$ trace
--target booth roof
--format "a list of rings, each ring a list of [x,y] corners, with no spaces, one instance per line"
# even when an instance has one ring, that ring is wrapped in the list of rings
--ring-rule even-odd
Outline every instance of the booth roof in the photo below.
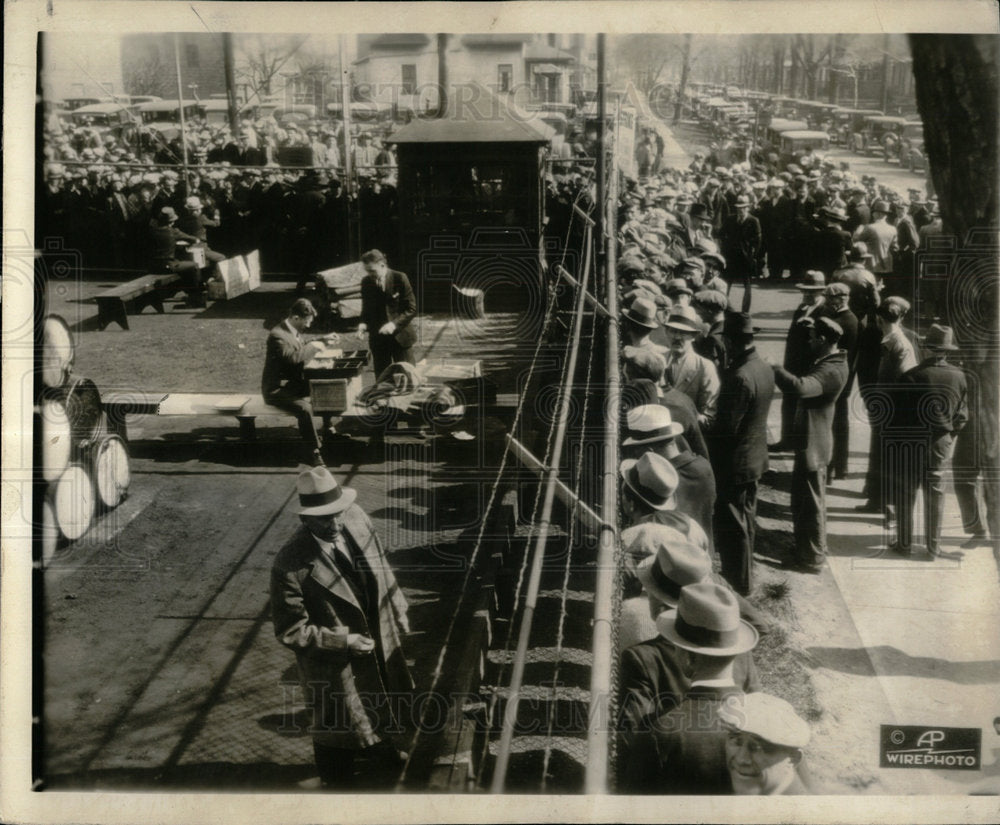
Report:
[[[457,84],[451,88],[445,117],[434,119],[417,119],[402,127],[387,140],[393,143],[495,143],[502,142],[547,143],[556,132],[535,115],[517,108],[511,99],[499,96],[477,83]]]

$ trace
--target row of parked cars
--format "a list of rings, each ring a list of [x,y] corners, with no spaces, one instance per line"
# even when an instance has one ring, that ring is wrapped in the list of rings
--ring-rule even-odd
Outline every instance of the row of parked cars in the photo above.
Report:
[[[845,107],[823,102],[797,99],[761,92],[741,90],[737,87],[697,85],[685,93],[687,106],[713,129],[757,130],[778,154],[785,159],[810,147],[820,152],[830,144],[842,146],[855,153],[863,155],[881,154],[887,162],[894,162],[913,171],[924,171],[926,166],[922,123],[918,117],[887,116],[882,110]]]

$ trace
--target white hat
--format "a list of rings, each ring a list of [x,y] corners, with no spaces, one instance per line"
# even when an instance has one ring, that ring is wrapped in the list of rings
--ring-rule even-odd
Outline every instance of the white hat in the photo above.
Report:
[[[803,748],[808,744],[811,732],[808,724],[797,715],[793,707],[786,701],[778,697],[764,693],[751,693],[746,695],[728,697],[716,714],[720,720],[727,728],[752,734],[774,745],[793,748]]]
[[[345,510],[353,503],[357,494],[355,489],[339,486],[325,465],[304,469],[297,478],[297,488],[300,506],[297,511],[299,515],[316,516],[336,514]]]
[[[200,200],[197,196],[191,196],[185,199],[185,206],[190,209],[198,209],[202,208],[202,204]]]
[[[661,404],[646,404],[634,408],[626,414],[628,437],[622,442],[622,446],[635,446],[653,443],[675,437],[683,432],[683,427],[680,423],[672,421],[669,409]]]
[[[627,459],[621,462],[620,473],[625,483],[633,493],[649,506],[656,510],[667,510],[673,508],[672,497],[679,483],[679,477],[673,465],[664,457],[648,451],[638,459]]]

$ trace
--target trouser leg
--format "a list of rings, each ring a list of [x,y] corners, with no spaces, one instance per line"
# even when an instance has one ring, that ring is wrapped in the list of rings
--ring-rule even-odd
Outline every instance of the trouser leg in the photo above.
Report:
[[[953,451],[954,441],[951,433],[940,436],[930,443],[924,484],[925,494],[925,532],[928,551],[933,554],[940,553],[940,536],[944,512],[945,496],[945,485],[944,476]]]
[[[897,542],[901,549],[909,550],[912,544],[913,516],[917,493],[921,483],[926,452],[926,445],[914,445],[914,450],[905,466],[896,467],[897,477],[893,486],[893,500],[896,510],[897,532]]]
[[[983,496],[986,514],[986,520],[990,537],[995,541],[1000,540],[1000,470],[989,461],[987,466],[982,470],[983,486]]]
[[[722,567],[722,574],[736,592],[745,595],[750,591],[752,585],[751,576],[756,504],[757,482],[746,484],[729,486],[721,494],[715,507],[715,539]]]
[[[832,427],[833,445],[833,455],[831,464],[832,472],[841,477],[847,475],[849,460],[850,430],[849,399],[852,388],[852,383],[850,379],[836,402]]]
[[[351,788],[354,783],[354,767],[355,751],[351,749],[330,747],[314,741],[313,746],[316,765],[321,780],[325,786],[333,788]]]
[[[956,438],[952,462],[953,472],[953,484],[961,515],[964,533],[974,535],[984,535],[986,531],[981,500],[983,498],[984,486],[980,479],[984,469],[975,450],[975,439],[961,431]]]
[[[781,401],[781,442],[787,445],[791,440],[791,436],[796,406],[798,401],[797,397],[791,393],[783,393]]]
[[[321,445],[318,433],[316,429],[310,400],[305,397],[292,397],[280,392],[270,394],[266,399],[267,403],[286,410],[294,415],[297,420],[301,436],[309,451],[320,449]]]
[[[803,459],[796,455],[796,465],[792,474],[793,508],[793,521],[796,543],[796,553],[799,561],[810,566],[818,566],[822,564],[827,553],[825,522],[825,467],[814,470],[807,470]]]

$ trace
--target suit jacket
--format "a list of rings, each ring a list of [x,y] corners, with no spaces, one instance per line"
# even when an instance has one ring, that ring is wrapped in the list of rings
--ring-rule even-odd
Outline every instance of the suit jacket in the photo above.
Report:
[[[836,313],[826,306],[822,315],[831,319],[841,326],[843,333],[838,346],[847,352],[847,359],[850,370],[853,372],[858,349],[859,337],[859,319],[848,307]]]
[[[741,223],[736,216],[729,217],[722,226],[721,235],[723,253],[727,262],[727,272],[733,276],[742,276],[755,271],[757,257],[762,243],[762,235],[760,223],[754,216],[750,215]]]
[[[824,226],[817,232],[811,256],[812,260],[812,268],[823,272],[828,280],[832,277],[833,273],[844,265],[846,259],[846,255],[850,249],[852,240],[850,233],[833,226]]]
[[[813,472],[828,465],[832,457],[832,426],[836,401],[847,382],[848,370],[845,350],[839,350],[817,360],[806,376],[798,377],[780,367],[775,370],[775,382],[783,391],[796,395],[798,399],[792,426],[792,439],[795,451],[804,459],[807,470]]]
[[[737,687],[696,686],[689,690],[679,705],[656,719],[650,732],[637,733],[625,757],[625,771],[619,780],[625,793],[643,794],[725,795],[732,792],[725,756],[726,733],[716,713],[728,697],[741,697],[745,694]]]
[[[730,368],[723,374],[719,399],[719,412],[709,442],[717,480],[736,485],[746,484],[758,480],[768,468],[767,419],[775,387],[773,371],[759,356],[755,348],[737,355]]]
[[[670,411],[672,420],[681,424],[684,428],[683,437],[691,451],[697,455],[707,458],[709,454],[707,446],[698,418],[698,413],[693,401],[684,393],[672,388],[665,388],[659,402]]]
[[[792,322],[787,333],[783,367],[796,375],[802,375],[807,371],[812,360],[811,352],[808,345],[809,337],[808,332],[796,323],[803,318],[810,317],[814,319],[821,317],[825,304],[822,297],[816,304],[810,306],[800,305],[793,313]]]
[[[305,342],[289,326],[286,319],[271,329],[267,340],[264,366],[261,381],[261,393],[266,397],[282,387],[297,397],[307,397],[310,393],[309,385],[304,376],[303,369],[305,362]]]
[[[414,293],[407,276],[402,272],[387,270],[385,291],[379,288],[377,277],[367,274],[361,280],[361,321],[367,325],[369,336],[377,336],[381,327],[389,321],[395,322],[397,328],[393,336],[397,343],[404,348],[411,347],[416,341],[416,332],[412,323],[417,311]]]
[[[716,493],[716,483],[711,464],[708,460],[689,451],[684,451],[670,461],[679,475],[679,483],[676,491],[677,509],[694,519],[704,530],[708,538],[710,548],[713,548],[712,533],[712,517]]]
[[[650,729],[652,722],[678,705],[690,688],[690,679],[685,675],[679,649],[665,638],[656,636],[627,648],[622,653],[619,676],[620,696],[621,730],[631,734]],[[747,693],[761,690],[761,681],[751,654],[745,653],[736,657],[734,664],[734,681]]]
[[[303,525],[279,551],[272,565],[270,592],[274,633],[281,643],[295,652],[304,694],[313,709],[313,740],[331,747],[362,748],[380,742],[380,734],[398,725],[393,702],[413,688],[401,646],[401,634],[408,632],[407,605],[387,561],[381,543],[367,515],[355,504],[343,512],[343,536],[356,561],[349,560],[337,549],[332,557],[322,550],[314,537]],[[322,647],[319,640],[335,638],[325,631],[346,627],[350,633],[366,634],[377,643],[371,655],[353,656],[345,645],[332,650]],[[357,569],[362,569],[368,590],[367,611],[359,599]]]
[[[936,435],[947,433],[956,433],[964,428],[968,420],[968,394],[965,374],[956,366],[939,360],[932,356],[901,376],[900,381],[904,402],[900,406],[902,416],[907,426]]]
[[[710,426],[716,415],[719,389],[719,380],[717,372],[712,362],[692,351],[678,361],[668,360],[667,369],[665,373],[669,385],[688,396],[694,403],[699,415],[699,421]]]

